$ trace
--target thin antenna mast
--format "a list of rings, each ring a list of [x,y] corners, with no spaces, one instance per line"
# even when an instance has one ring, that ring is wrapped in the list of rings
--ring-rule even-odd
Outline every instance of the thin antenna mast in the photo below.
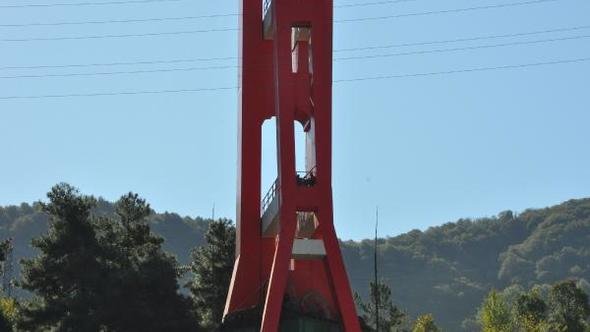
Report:
[[[376,328],[376,332],[379,332],[380,318],[380,291],[378,277],[378,257],[377,253],[378,249],[377,245],[378,237],[379,208],[377,205],[376,210],[375,235],[374,244],[374,292],[375,310]]]
[[[5,260],[3,264],[2,287],[5,294],[10,298],[12,298],[12,287],[14,267],[14,249],[13,240],[11,237],[8,241],[8,243]]]

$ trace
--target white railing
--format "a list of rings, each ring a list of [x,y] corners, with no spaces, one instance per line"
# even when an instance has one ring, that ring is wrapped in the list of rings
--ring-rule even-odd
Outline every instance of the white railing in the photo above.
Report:
[[[261,201],[261,216],[263,215],[266,210],[270,205],[278,193],[279,187],[279,179],[277,178]]]

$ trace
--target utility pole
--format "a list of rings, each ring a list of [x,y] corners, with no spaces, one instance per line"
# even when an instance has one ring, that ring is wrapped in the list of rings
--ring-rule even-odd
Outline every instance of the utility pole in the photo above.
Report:
[[[379,301],[380,293],[378,277],[378,248],[377,244],[378,238],[378,231],[379,213],[379,209],[377,205],[376,210],[375,235],[374,242],[374,294],[375,310],[376,328],[376,332],[379,332],[380,318],[380,305]]]

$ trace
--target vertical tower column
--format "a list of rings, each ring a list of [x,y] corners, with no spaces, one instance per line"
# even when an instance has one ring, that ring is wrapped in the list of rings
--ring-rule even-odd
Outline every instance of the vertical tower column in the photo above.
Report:
[[[278,331],[282,323],[281,317],[286,303],[291,310],[297,310],[303,319],[319,316],[340,325],[345,331],[358,332],[360,328],[348,279],[333,224],[331,160],[332,60],[332,40],[333,0],[242,0],[241,33],[240,121],[237,230],[238,232],[236,262],[226,305],[226,315],[253,307],[262,308],[260,331]],[[278,179],[262,205],[260,201],[261,122],[273,116],[277,118],[277,159]],[[303,126],[306,136],[306,160],[304,173],[297,173],[294,129],[299,123]]]
[[[271,64],[272,60],[272,44],[262,39],[261,24],[262,1],[258,0],[240,0],[239,33],[238,119],[238,160],[236,222],[236,260],[225,309],[225,314],[258,305],[264,291],[263,260],[263,251],[264,241],[260,235],[261,167],[261,135],[263,122],[274,115],[274,99],[272,87],[273,77]]]

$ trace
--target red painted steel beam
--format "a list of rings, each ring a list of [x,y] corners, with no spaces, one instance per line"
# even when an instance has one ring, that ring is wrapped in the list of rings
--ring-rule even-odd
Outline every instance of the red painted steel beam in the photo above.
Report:
[[[298,301],[303,308],[309,299],[321,299],[325,316],[340,321],[347,332],[359,332],[360,328],[348,279],[333,224],[331,159],[332,149],[332,38],[333,0],[273,0],[270,9],[273,19],[269,41],[263,38],[262,0],[241,0],[240,40],[238,188],[236,261],[226,305],[226,314],[257,306],[263,308],[261,331],[279,331],[284,300]],[[263,122],[273,116],[277,119],[278,208],[279,222],[278,232],[274,237],[264,238],[261,234],[260,204],[261,154],[261,127]],[[314,260],[293,259],[293,244],[297,235],[297,212],[313,212],[317,229],[312,233],[315,240],[321,240],[325,248],[325,258]],[[302,185],[296,174],[294,126],[298,123],[304,124],[306,133],[306,169],[315,178],[312,185]]]

